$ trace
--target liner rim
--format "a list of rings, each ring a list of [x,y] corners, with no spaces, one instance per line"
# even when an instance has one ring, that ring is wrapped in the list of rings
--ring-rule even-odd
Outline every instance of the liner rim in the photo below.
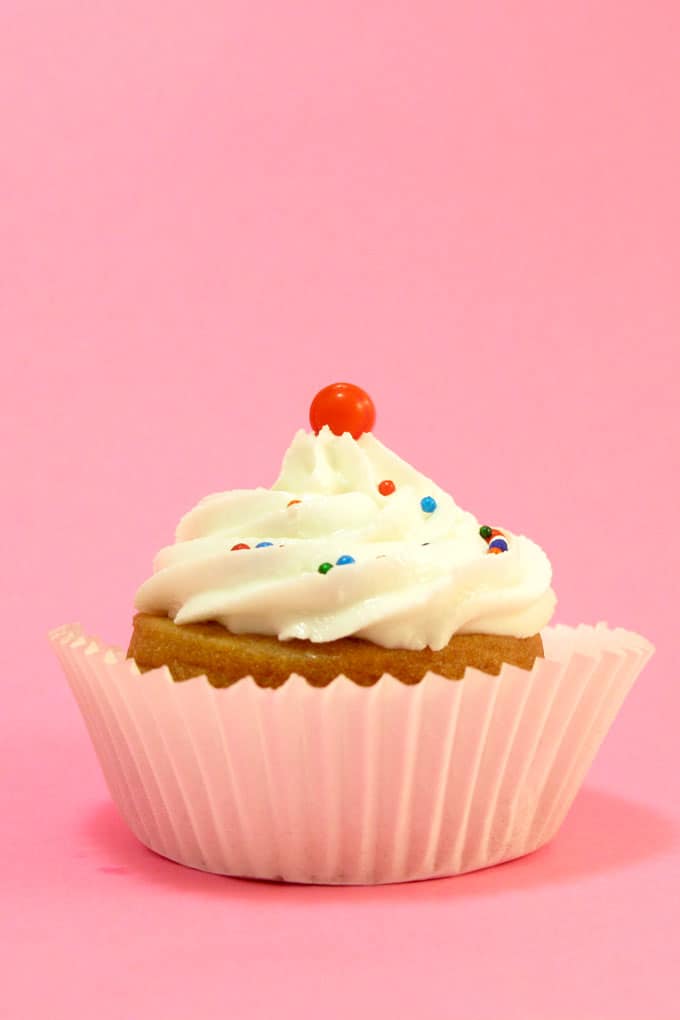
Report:
[[[615,648],[599,644],[596,650],[590,652],[572,645],[567,655],[561,657],[553,653],[538,657],[530,670],[508,663],[502,663],[498,674],[490,674],[468,665],[461,679],[452,679],[429,670],[414,684],[406,684],[398,678],[386,672],[374,683],[365,688],[370,691],[395,683],[408,687],[417,687],[422,684],[443,681],[447,684],[458,684],[469,678],[477,677],[498,679],[513,671],[531,674],[540,663],[562,666],[567,661],[581,660],[598,663],[604,658],[624,658],[630,655],[642,656],[641,670],[656,650],[652,642],[637,632],[621,627],[610,627],[604,620],[592,625],[581,623],[577,625],[557,624],[544,627],[540,636],[571,637],[575,635],[609,636]],[[195,687],[198,681],[216,692],[234,691],[240,686],[249,682],[258,690],[275,694],[282,691],[292,682],[294,686],[303,683],[306,687],[319,691],[329,690],[336,685],[345,683],[358,688],[365,687],[341,673],[323,686],[312,685],[303,674],[291,673],[285,681],[277,687],[268,687],[257,683],[251,674],[247,674],[223,688],[212,685],[204,673],[176,683],[167,665],[142,672],[133,658],[128,658],[120,646],[108,644],[96,636],[87,635],[79,621],[52,628],[47,636],[51,646],[66,646],[71,651],[79,651],[81,656],[120,670],[158,681],[162,677],[164,681],[178,688]]]

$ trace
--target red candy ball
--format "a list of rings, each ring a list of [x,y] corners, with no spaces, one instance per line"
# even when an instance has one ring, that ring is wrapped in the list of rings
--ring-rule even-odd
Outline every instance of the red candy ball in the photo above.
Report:
[[[378,489],[381,495],[387,496],[395,492],[396,487],[395,484],[392,480],[387,479],[380,482],[378,486]]]
[[[319,432],[323,426],[328,425],[335,435],[341,435],[348,431],[356,440],[365,432],[371,432],[375,422],[375,407],[369,395],[359,387],[348,383],[336,383],[328,386],[317,393],[310,407],[310,424],[315,433]]]

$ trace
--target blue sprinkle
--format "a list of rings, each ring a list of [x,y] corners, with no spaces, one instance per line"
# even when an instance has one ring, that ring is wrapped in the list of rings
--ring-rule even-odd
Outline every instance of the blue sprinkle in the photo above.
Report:
[[[498,548],[504,551],[508,551],[508,544],[506,540],[501,537],[495,537],[489,544],[489,548]]]
[[[421,499],[420,504],[423,511],[427,513],[433,513],[437,507],[437,503],[435,499],[431,496],[426,496]]]
[[[336,565],[345,565],[355,563],[355,559],[350,555],[342,555],[336,560]]]
[[[256,544],[255,548],[259,548],[270,547],[274,544],[273,543],[268,541],[263,541]]]

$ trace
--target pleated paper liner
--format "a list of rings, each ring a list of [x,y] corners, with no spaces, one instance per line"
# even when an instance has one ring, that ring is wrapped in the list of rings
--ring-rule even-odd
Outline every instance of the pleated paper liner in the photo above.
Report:
[[[263,689],[247,677],[229,688],[215,689],[202,677],[175,684],[166,667],[141,674],[133,661],[70,625],[49,635],[81,710],[114,801],[136,837],[155,852],[191,867],[222,874],[309,883],[364,884],[397,882],[453,875],[496,864],[535,851],[556,834],[618,709],[654,648],[637,634],[601,625],[549,628],[543,633],[546,655],[529,672],[506,664],[498,677],[469,669],[461,682],[430,673],[418,685],[408,686],[386,675],[373,687],[363,689],[342,676],[321,690],[294,675],[279,689]]]

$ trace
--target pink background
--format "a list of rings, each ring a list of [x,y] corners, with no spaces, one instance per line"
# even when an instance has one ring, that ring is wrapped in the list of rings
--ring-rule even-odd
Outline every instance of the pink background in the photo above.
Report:
[[[672,0],[563,3],[338,2],[5,2],[0,13],[0,333],[3,343],[3,668],[0,927],[5,931],[0,992],[12,1017],[239,1017],[523,1018],[678,1018],[679,689],[672,641],[677,631],[680,152],[677,6]],[[49,627],[75,619],[112,641],[127,641],[133,592],[183,511],[209,490],[268,483],[316,388],[343,376],[366,386],[378,405],[377,434],[483,518],[525,531],[545,545],[553,560],[561,621],[612,622],[637,629],[657,643],[658,653],[630,697],[557,841],[531,858],[459,879],[380,889],[295,888],[220,879],[176,867],[136,845],[112,809],[77,710],[43,636]]]

